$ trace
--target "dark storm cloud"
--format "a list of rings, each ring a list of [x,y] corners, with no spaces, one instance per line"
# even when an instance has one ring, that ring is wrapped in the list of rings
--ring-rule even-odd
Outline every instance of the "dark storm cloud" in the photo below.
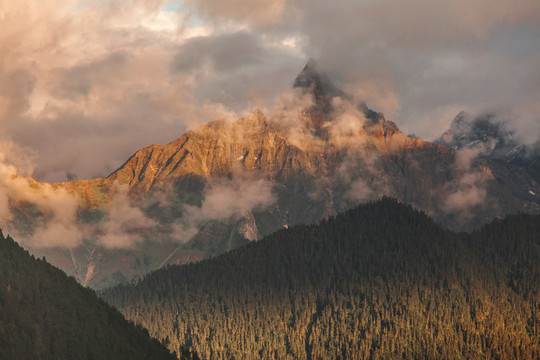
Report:
[[[261,42],[251,34],[245,31],[240,31],[235,33],[216,36],[199,37],[189,40],[181,46],[173,61],[173,70],[181,72],[187,72],[199,70],[201,66],[210,66],[219,72],[229,72],[261,62],[268,55],[266,49],[261,46]]]

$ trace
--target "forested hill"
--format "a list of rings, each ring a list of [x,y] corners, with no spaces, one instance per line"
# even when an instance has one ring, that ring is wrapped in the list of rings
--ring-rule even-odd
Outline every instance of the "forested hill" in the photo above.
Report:
[[[495,221],[472,234],[457,234],[443,229],[424,214],[387,197],[377,202],[367,204],[315,225],[293,227],[218,257],[195,264],[169,267],[152,273],[136,284],[119,286],[101,294],[105,299],[118,307],[127,317],[148,328],[152,335],[162,339],[174,350],[190,349],[205,359],[428,359],[540,359],[540,310],[539,306],[540,260],[540,216],[518,215]]]
[[[97,297],[94,291],[81,287],[73,278],[69,278],[60,270],[50,265],[46,261],[34,258],[9,237],[5,238],[0,231],[0,359],[36,359],[45,360],[102,359],[107,360],[132,359],[177,359],[161,343],[154,339],[150,338],[147,331],[130,323],[115,309]]]

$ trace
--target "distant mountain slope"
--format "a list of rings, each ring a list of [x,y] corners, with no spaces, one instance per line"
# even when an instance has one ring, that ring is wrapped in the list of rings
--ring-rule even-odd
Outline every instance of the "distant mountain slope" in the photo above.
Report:
[[[155,336],[170,341],[170,349],[179,349],[181,345],[195,350],[204,358],[220,359],[247,358],[282,359],[368,359],[391,358],[418,359],[537,359],[540,355],[540,216],[520,215],[498,220],[471,234],[457,234],[443,229],[424,214],[389,198],[352,209],[315,225],[293,227],[215,258],[195,264],[168,267],[149,274],[135,285],[121,285],[101,293],[106,300],[118,307],[128,318],[141,323]]]
[[[490,113],[474,117],[462,111],[453,120],[449,129],[434,141],[457,151],[462,150],[469,151],[475,154],[475,159],[477,163],[489,169],[498,183],[515,197],[526,201],[540,203],[540,143],[524,145],[518,141],[513,131],[507,129],[504,121],[497,119],[496,114]]]
[[[61,271],[42,260],[33,258],[9,237],[4,238],[0,231],[0,359],[67,359],[131,359],[176,359],[161,343],[149,337],[147,331],[130,323],[115,309],[98,299],[94,291],[81,287],[73,278],[69,278]]]

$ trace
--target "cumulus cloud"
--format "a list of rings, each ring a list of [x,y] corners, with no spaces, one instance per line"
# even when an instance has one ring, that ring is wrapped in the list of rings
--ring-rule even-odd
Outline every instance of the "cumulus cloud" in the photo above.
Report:
[[[96,238],[96,244],[108,248],[130,248],[144,240],[143,234],[157,225],[153,220],[144,215],[143,211],[129,200],[127,185],[115,185],[109,205],[107,206],[104,220],[96,224],[86,224],[78,218],[78,214],[81,207],[81,201],[77,195],[69,193],[64,188],[46,183],[39,183],[30,178],[20,176],[33,171],[33,151],[23,148],[8,140],[2,140],[0,144],[0,227],[16,236],[18,240],[31,249],[50,248],[73,249],[83,245],[83,241]],[[23,224],[26,220],[29,225],[21,227],[21,217]]]
[[[238,117],[237,113],[257,107],[263,108],[284,87],[288,86],[302,60],[291,36],[278,36],[254,32],[240,25],[200,23],[200,15],[188,4],[166,0],[70,1],[45,0],[38,3],[24,0],[15,2],[2,1],[1,10],[3,30],[0,36],[0,130],[18,143],[33,148],[38,156],[34,177],[48,181],[61,181],[75,176],[79,178],[104,177],[121,165],[138,148],[154,143],[167,143],[188,130],[212,120]]]
[[[272,185],[268,180],[262,179],[255,180],[247,179],[237,179],[230,181],[219,181],[211,186],[206,193],[205,198],[200,209],[192,207],[188,210],[193,218],[197,221],[210,219],[215,220],[224,220],[250,211],[258,206],[266,207],[272,204],[275,200],[271,191]]]
[[[361,81],[344,85],[344,91],[358,103],[363,102],[367,104],[372,108],[384,114],[390,119],[396,118],[395,117],[400,108],[399,97],[395,89],[392,80],[381,78],[376,80],[374,79],[368,80],[363,82]]]
[[[255,64],[261,61],[263,57],[268,56],[266,51],[256,37],[244,30],[219,36],[210,36],[198,37],[187,40],[179,49],[173,61],[173,70],[180,72],[190,72],[198,70],[203,66],[215,68],[216,71],[223,72],[227,71],[232,72],[247,66]]]
[[[279,38],[269,37],[243,29],[233,29],[204,36],[194,37],[178,45],[170,66],[174,77],[190,85],[190,92],[197,98],[203,98],[212,103],[221,103],[238,113],[250,112],[257,108],[267,108],[285,88],[289,87],[297,72],[299,66],[302,62],[295,53],[296,49],[283,44]]]
[[[374,192],[374,191],[365,179],[359,178],[350,183],[350,186],[345,195],[348,198],[354,201],[359,202],[363,202],[377,198],[381,195]]]
[[[32,147],[37,155],[35,177],[50,181],[65,180],[70,173],[85,178],[108,175],[137,149],[150,143],[166,143],[181,135],[186,129],[217,118],[235,116],[225,105],[193,97],[191,85],[184,82],[184,78],[172,77],[169,65],[175,55],[174,49],[192,35],[185,25],[188,20],[180,14],[164,10],[165,1],[126,0],[110,2],[94,2],[45,0],[38,4],[32,1],[1,2],[3,31],[0,37],[0,129],[17,143]]]

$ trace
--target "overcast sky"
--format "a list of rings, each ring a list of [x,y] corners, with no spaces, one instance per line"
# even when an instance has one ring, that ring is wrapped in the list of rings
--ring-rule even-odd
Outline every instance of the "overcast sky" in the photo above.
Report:
[[[336,83],[397,123],[402,131],[432,140],[444,131],[457,113],[462,110],[470,112],[497,111],[514,120],[514,126],[527,142],[537,139],[540,129],[540,0],[381,0],[377,1],[357,0],[194,0],[174,1],[150,0],[0,0],[0,152],[26,174],[48,181],[62,181],[72,177],[86,178],[107,176],[139,148],[154,143],[165,144],[203,123],[220,118],[234,119],[258,107],[269,114],[280,93],[288,89],[309,58],[314,58]]]

